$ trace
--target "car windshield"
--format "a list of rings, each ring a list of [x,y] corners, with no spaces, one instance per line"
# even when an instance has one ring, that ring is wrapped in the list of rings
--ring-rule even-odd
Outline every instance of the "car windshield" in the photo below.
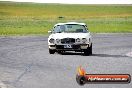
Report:
[[[54,27],[53,32],[56,33],[63,33],[61,32],[66,33],[87,33],[87,30],[85,26],[84,25],[72,24],[67,24],[65,25],[58,25]]]

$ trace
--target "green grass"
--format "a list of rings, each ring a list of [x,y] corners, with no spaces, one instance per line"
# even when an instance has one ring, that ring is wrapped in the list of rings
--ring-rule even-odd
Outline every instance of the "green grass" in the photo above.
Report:
[[[72,21],[83,22],[87,23],[88,26],[90,31],[94,33],[127,33],[132,32],[132,5],[76,5],[56,4],[44,4],[28,3],[24,3],[4,2],[0,2],[0,35],[14,35],[18,34],[18,35],[37,34],[46,34],[48,30],[52,29],[52,28],[55,23],[62,22],[67,22]],[[64,18],[59,18],[59,17],[63,17]]]

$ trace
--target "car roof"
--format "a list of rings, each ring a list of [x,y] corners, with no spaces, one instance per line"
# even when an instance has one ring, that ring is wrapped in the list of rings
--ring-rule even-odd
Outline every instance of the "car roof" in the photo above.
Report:
[[[55,26],[60,25],[65,25],[70,24],[83,25],[87,25],[84,23],[72,22],[68,22],[66,23],[59,23],[55,24]]]

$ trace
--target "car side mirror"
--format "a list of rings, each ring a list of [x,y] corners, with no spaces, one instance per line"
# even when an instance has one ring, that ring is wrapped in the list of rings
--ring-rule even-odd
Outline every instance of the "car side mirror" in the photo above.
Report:
[[[52,33],[52,31],[48,31],[48,33]]]

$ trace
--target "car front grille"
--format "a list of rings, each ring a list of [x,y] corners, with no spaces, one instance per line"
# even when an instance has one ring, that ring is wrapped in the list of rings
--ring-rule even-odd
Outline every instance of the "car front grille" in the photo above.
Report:
[[[61,39],[61,43],[64,44],[71,44],[75,43],[75,39],[73,38],[63,38],[65,39]]]

